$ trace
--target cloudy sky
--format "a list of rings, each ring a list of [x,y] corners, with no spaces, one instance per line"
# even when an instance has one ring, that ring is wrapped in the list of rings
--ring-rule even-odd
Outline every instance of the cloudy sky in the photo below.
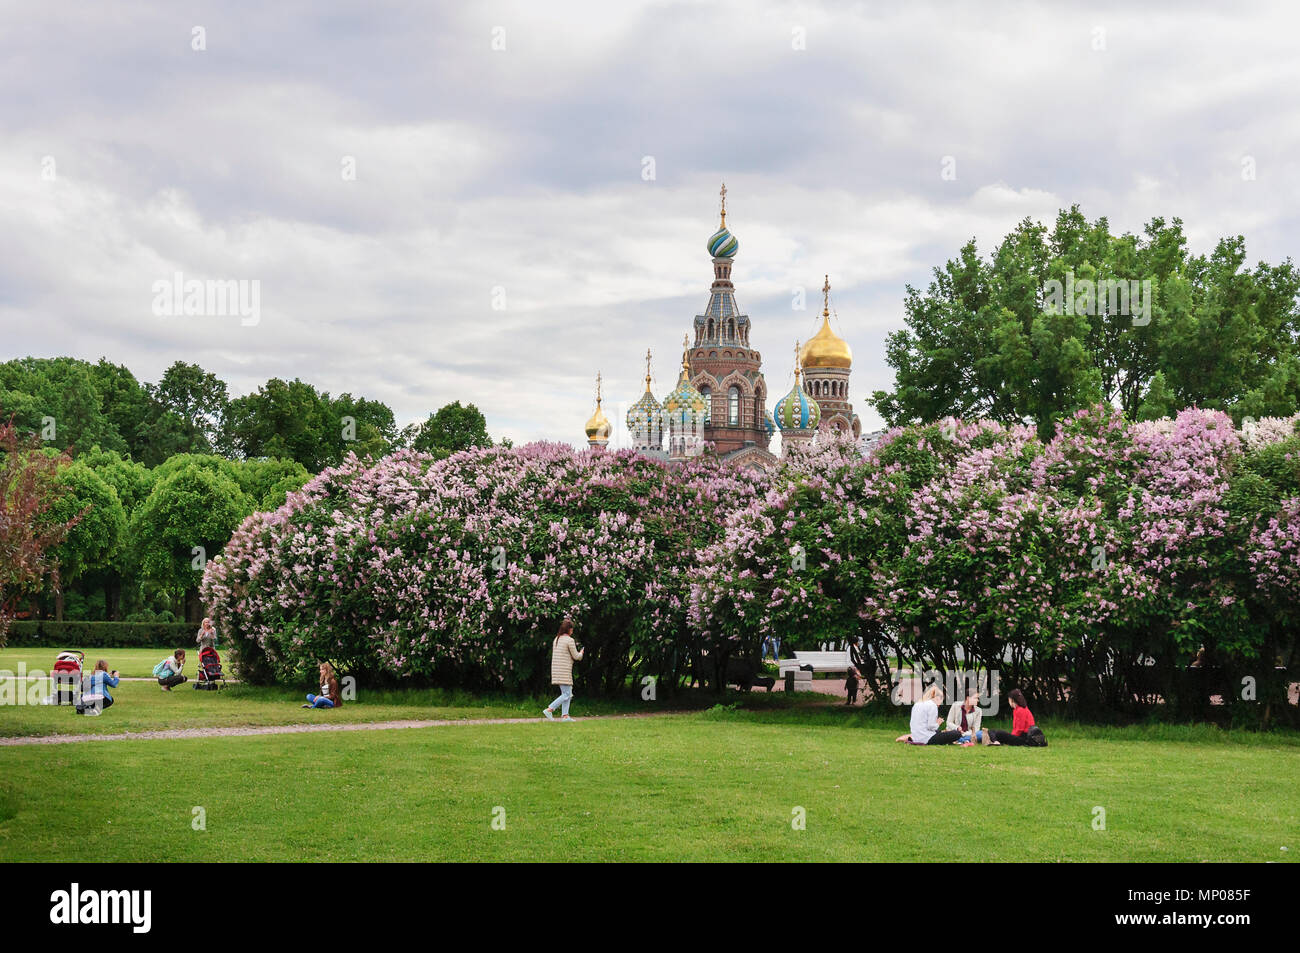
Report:
[[[173,360],[196,361],[244,394],[275,375],[386,401],[405,424],[456,398],[479,405],[494,436],[580,442],[599,368],[611,412],[640,395],[645,348],[654,349],[658,394],[674,384],[682,336],[706,302],[712,272],[704,241],[717,226],[718,184],[726,179],[730,225],[741,243],[733,275],[774,395],[789,387],[793,341],[815,332],[823,273],[830,272],[837,328],[854,350],[853,394],[868,429],[879,422],[864,398],[893,379],[882,358],[885,335],[902,324],[902,296],[973,236],[985,252],[1024,216],[1046,221],[1071,204],[1133,232],[1153,216],[1182,217],[1195,251],[1208,251],[1220,235],[1244,234],[1251,260],[1276,261],[1295,254],[1300,193],[1300,11],[1294,3],[930,4],[616,2],[236,2],[0,3],[0,356],[105,356],[154,381]],[[183,278],[260,281],[260,317],[154,314],[154,282]]]

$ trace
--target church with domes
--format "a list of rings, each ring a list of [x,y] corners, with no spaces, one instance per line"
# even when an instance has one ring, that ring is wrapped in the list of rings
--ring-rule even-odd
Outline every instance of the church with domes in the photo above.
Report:
[[[762,372],[762,354],[751,344],[751,319],[738,305],[731,275],[740,244],[726,224],[726,185],[721,188],[721,221],[706,243],[712,261],[713,281],[705,310],[693,318],[692,334],[685,336],[676,387],[660,401],[652,394],[651,353],[646,353],[645,391],[625,414],[633,449],[644,454],[677,461],[709,450],[740,465],[768,468],[778,461],[768,446],[779,427],[784,447],[815,444],[819,431],[830,428],[860,436],[861,424],[848,399],[852,356],[850,348],[830,327],[829,278],[825,281],[821,330],[802,347],[795,346],[795,387],[768,411],[768,388]],[[608,447],[612,428],[602,409],[598,377],[596,410],[585,428],[589,447]]]

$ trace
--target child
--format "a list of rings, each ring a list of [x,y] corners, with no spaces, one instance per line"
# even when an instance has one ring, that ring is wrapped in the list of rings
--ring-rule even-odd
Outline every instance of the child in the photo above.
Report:
[[[846,704],[850,706],[856,703],[859,687],[859,675],[855,668],[850,667],[846,674],[846,683],[847,699]]]

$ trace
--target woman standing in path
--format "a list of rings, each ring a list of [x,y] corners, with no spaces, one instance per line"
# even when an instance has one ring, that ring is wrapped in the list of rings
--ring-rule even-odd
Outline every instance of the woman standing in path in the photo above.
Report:
[[[583,658],[584,651],[578,649],[572,635],[574,625],[571,619],[565,618],[553,643],[551,665],[552,683],[560,687],[560,695],[542,711],[546,719],[552,719],[555,708],[559,706],[562,712],[561,721],[572,721],[569,712],[573,685],[572,668],[573,662]]]

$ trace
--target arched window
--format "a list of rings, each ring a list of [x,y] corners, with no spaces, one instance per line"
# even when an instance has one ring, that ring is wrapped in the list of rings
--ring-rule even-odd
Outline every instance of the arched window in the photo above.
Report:
[[[710,424],[711,410],[711,387],[707,385],[703,385],[699,390],[704,399],[705,405],[705,410],[704,423],[706,426]]]
[[[711,340],[713,338],[714,330],[713,320],[710,318],[707,322],[706,337]]]
[[[730,387],[728,394],[728,421],[730,425],[735,426],[739,425],[740,409],[740,391],[738,387],[734,385]]]

